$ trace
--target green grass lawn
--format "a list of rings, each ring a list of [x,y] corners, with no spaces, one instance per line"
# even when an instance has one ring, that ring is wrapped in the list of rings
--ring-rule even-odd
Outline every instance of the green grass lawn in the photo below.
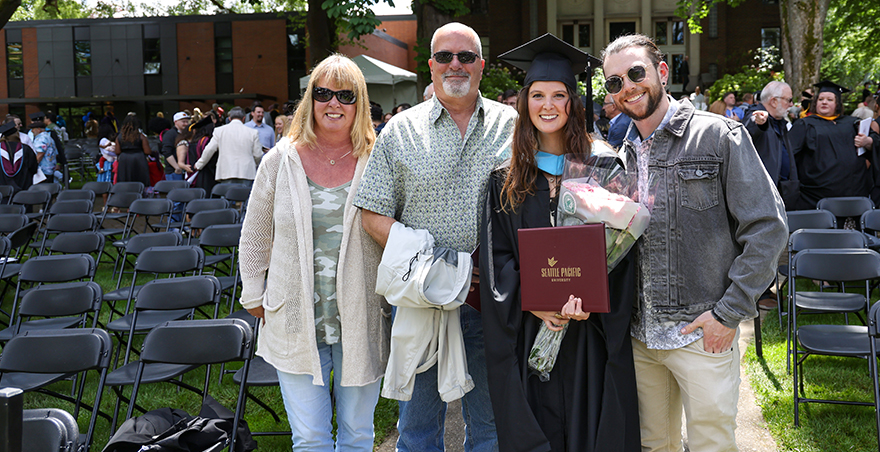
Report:
[[[148,409],[166,407],[181,408],[194,415],[199,414],[200,398],[191,392],[167,383],[144,385],[139,393],[138,404]],[[256,387],[250,391],[271,406],[281,416],[281,422],[276,423],[267,411],[250,401],[244,417],[253,432],[266,431],[284,431],[289,430],[279,389],[275,387],[260,388]],[[376,444],[380,444],[395,426],[397,419],[397,402],[380,398],[375,417]],[[213,366],[211,378],[211,394],[224,405],[233,409],[238,387],[232,381],[231,374],[223,377],[222,384],[218,385],[219,366]],[[25,393],[25,408],[60,408],[72,413],[73,405],[40,393]],[[256,437],[260,450],[278,451],[289,450],[291,446],[290,436]],[[101,451],[111,436],[109,422],[103,418],[99,418],[91,451]],[[106,292],[115,289],[116,281],[111,278],[112,263],[101,263],[98,267],[96,280]],[[84,400],[91,405],[95,397],[98,379],[95,372],[89,372]],[[102,411],[112,414],[117,395],[109,388],[105,388],[101,402]],[[184,376],[184,381],[201,389],[205,371],[203,367]],[[81,410],[78,421],[82,434],[87,431],[90,415],[87,411]],[[63,393],[71,393],[71,383],[66,381],[54,384],[50,389]],[[15,287],[9,289],[2,302],[3,308],[8,312],[11,305]],[[101,323],[106,324],[110,309],[105,306],[100,315]],[[220,318],[228,315],[227,303],[225,299],[221,303]],[[106,249],[110,256],[115,256],[115,249],[109,243]],[[124,417],[127,406],[123,403],[120,416]],[[124,285],[131,281],[129,275],[122,279]],[[126,398],[130,393],[131,387],[125,387]],[[237,364],[231,368],[241,367]],[[114,348],[117,343],[114,339]]]
[[[877,451],[877,442],[874,411],[872,407],[810,403],[800,405],[800,427],[794,428],[793,375],[786,370],[786,345],[785,330],[779,327],[775,311],[771,311],[762,324],[764,359],[757,358],[752,344],[742,358],[770,432],[775,439],[780,451],[818,452],[839,451]],[[807,398],[831,398],[871,402],[873,398],[873,389],[869,374],[867,361],[859,359],[817,356],[807,358],[804,369],[804,387]],[[798,320],[799,324],[814,323],[843,323],[843,315],[799,315]],[[850,316],[850,323],[860,324],[854,316]],[[811,286],[810,282],[803,282],[804,288]]]

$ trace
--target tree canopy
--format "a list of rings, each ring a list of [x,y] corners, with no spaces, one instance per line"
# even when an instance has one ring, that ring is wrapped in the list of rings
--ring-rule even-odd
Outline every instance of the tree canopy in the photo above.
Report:
[[[821,77],[829,79],[860,93],[864,82],[880,80],[880,23],[876,20],[880,15],[880,2],[857,0],[833,0],[829,8],[824,31],[825,43],[821,69]]]

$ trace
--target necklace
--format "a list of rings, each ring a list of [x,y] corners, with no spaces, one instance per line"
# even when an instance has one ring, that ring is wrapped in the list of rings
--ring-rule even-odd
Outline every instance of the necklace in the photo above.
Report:
[[[335,165],[337,160],[329,158],[323,150],[322,148],[316,145],[317,146],[315,146],[328,161],[331,165]],[[346,157],[353,152],[353,149],[352,149],[337,159],[340,160]]]

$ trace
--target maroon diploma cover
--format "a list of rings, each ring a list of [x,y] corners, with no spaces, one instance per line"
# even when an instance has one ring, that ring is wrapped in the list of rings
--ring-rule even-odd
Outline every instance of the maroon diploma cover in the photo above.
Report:
[[[571,295],[582,298],[582,310],[586,312],[605,313],[610,312],[605,239],[605,226],[601,223],[575,226],[518,229],[520,267],[521,301],[522,311],[560,311]]]

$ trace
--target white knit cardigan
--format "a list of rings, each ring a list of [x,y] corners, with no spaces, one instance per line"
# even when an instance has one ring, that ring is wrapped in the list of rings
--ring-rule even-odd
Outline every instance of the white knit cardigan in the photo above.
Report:
[[[285,138],[264,156],[258,170],[249,201],[240,241],[240,266],[243,287],[240,301],[243,307],[250,309],[262,305],[265,311],[265,323],[259,331],[257,354],[274,367],[287,373],[312,375],[314,385],[323,385],[322,373],[317,347],[314,314],[314,268],[312,226],[312,206],[307,180],[300,157],[293,143]],[[368,158],[365,154],[359,158],[344,209],[342,238],[336,276],[337,302],[340,315],[343,358],[341,373],[343,386],[362,386],[378,381],[383,375],[388,360],[390,329],[390,306],[375,291],[377,269],[383,250],[362,228],[360,210],[352,204]]]

